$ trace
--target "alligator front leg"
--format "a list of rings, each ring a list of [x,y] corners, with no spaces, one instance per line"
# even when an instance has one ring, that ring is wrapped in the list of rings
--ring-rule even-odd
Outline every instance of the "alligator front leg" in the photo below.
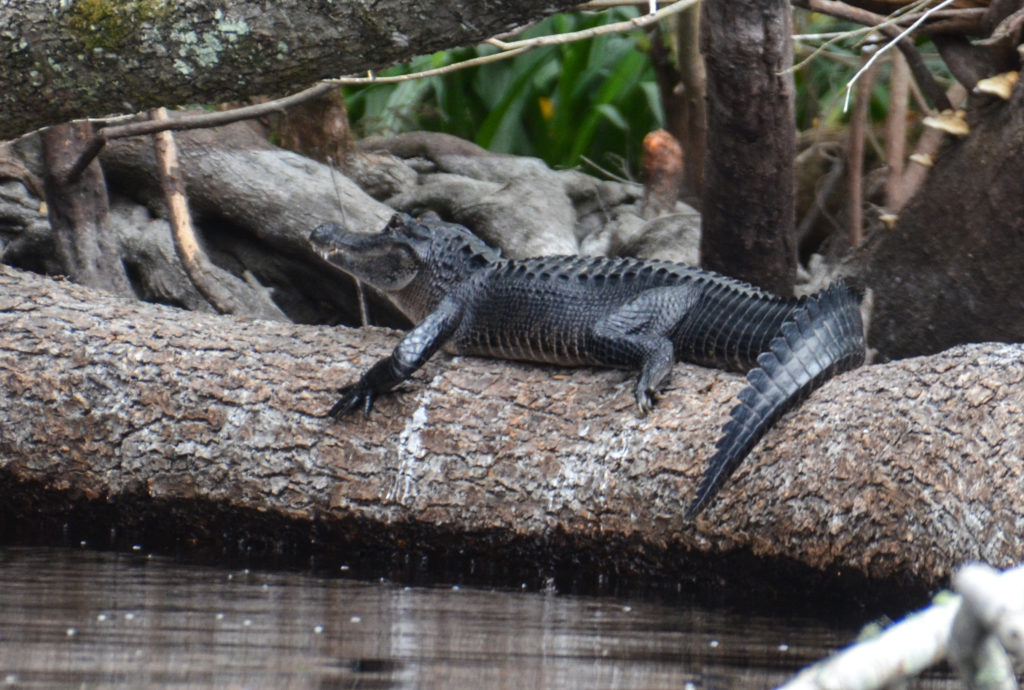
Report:
[[[338,419],[360,406],[368,417],[376,397],[391,390],[407,379],[418,369],[451,337],[461,321],[463,310],[459,301],[450,297],[442,301],[439,307],[403,337],[390,356],[377,362],[354,383],[340,389],[341,396],[326,415]]]

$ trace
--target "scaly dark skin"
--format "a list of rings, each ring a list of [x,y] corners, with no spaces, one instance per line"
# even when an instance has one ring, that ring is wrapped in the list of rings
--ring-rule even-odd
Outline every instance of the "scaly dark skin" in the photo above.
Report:
[[[376,398],[405,381],[441,347],[453,353],[560,364],[616,367],[639,371],[633,395],[642,414],[650,411],[676,360],[747,373],[748,386],[741,392],[687,515],[696,516],[775,421],[832,376],[863,364],[865,347],[857,295],[840,282],[804,299],[783,298],[721,275],[680,264],[637,259],[561,256],[508,261],[463,227],[431,217],[416,219],[400,213],[377,235],[350,233],[333,224],[319,226],[310,236],[311,246],[327,261],[381,291],[417,325],[403,337],[391,355],[372,366],[358,381],[341,389],[341,396],[327,414],[338,419],[359,408],[368,415]]]

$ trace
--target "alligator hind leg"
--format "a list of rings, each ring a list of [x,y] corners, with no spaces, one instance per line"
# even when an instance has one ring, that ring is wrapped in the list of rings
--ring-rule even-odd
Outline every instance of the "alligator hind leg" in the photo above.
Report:
[[[635,387],[634,394],[640,412],[645,415],[653,408],[654,397],[666,381],[674,363],[674,344],[669,335],[690,309],[694,300],[680,294],[678,287],[649,289],[596,323],[590,335],[592,351],[607,365],[635,369],[640,371]]]
[[[631,335],[613,330],[606,330],[598,326],[592,335],[597,351],[603,359],[607,357],[606,363],[613,366],[640,370],[635,386],[634,394],[637,405],[642,414],[648,414],[653,407],[655,395],[666,382],[674,362],[672,341],[665,337],[655,337],[644,335]]]

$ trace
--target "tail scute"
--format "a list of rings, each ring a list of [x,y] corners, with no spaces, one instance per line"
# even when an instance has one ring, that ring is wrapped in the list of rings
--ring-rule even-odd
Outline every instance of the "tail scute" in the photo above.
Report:
[[[748,386],[742,390],[727,422],[694,499],[686,514],[690,518],[696,516],[711,499],[774,422],[834,375],[860,366],[864,362],[865,346],[859,307],[859,296],[841,281],[815,294],[796,309],[780,328],[779,335],[771,341],[769,349],[757,358],[758,365],[747,373]]]

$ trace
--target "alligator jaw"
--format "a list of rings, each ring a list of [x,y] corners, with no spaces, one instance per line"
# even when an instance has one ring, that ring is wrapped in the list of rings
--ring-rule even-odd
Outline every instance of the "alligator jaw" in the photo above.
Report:
[[[315,252],[328,262],[356,278],[386,292],[399,291],[415,278],[420,269],[421,262],[411,242],[401,234],[390,232],[370,234],[347,232],[340,226],[328,223],[319,226],[309,235],[309,242]]]
[[[344,257],[369,252],[374,252],[377,248],[386,246],[380,235],[346,232],[341,226],[330,223],[325,223],[313,230],[308,239],[311,246],[326,261],[344,268],[345,261]]]

